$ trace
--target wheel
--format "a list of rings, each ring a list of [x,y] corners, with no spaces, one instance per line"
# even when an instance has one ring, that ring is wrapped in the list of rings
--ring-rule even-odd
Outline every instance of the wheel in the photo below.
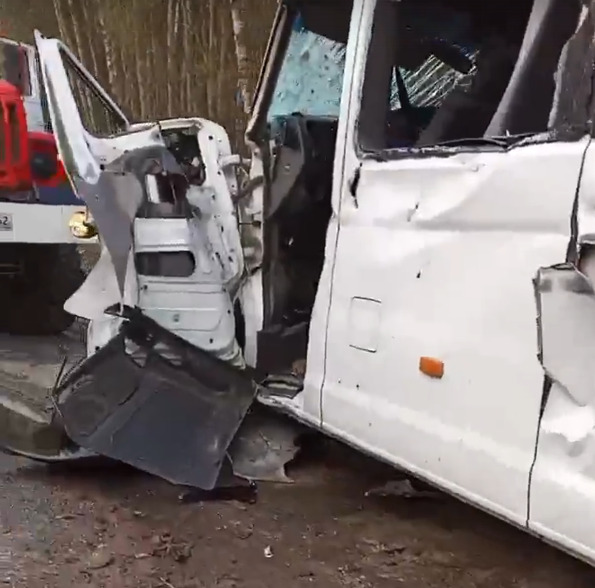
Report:
[[[2,279],[1,286],[4,311],[4,318],[0,322],[1,329],[13,335],[52,335],[61,333],[70,327],[76,319],[62,308],[64,303],[80,286],[86,276],[81,265],[81,258],[76,245],[62,244],[20,244],[10,246],[16,250],[11,252],[18,262],[19,271],[14,275]]]

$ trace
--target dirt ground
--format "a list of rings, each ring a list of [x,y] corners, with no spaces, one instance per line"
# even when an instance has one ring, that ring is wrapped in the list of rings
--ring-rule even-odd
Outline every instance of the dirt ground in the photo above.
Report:
[[[365,497],[365,490],[388,479],[394,473],[334,444],[324,452],[306,458],[291,471],[296,483],[289,485],[260,484],[257,504],[228,502],[180,503],[180,490],[156,479],[122,467],[93,468],[76,472],[54,469],[3,456],[0,463],[0,581],[10,586],[35,588],[77,586],[105,587],[184,588],[198,587],[251,588],[319,586],[356,588],[405,586],[411,588],[505,588],[591,588],[595,581],[595,570],[486,515],[443,496],[419,500],[390,497]]]
[[[396,472],[339,445],[318,438],[289,471],[296,483],[287,485],[259,484],[257,503],[218,502],[184,503],[180,500],[181,489],[123,466],[94,467],[76,471],[50,467],[0,454],[0,585],[33,588],[91,587],[196,588],[299,588],[307,586],[358,588],[385,588],[399,586],[410,588],[592,588],[595,584],[595,570],[545,545],[526,534],[443,495],[420,499],[366,496],[366,491],[398,476]],[[84,351],[79,334],[76,329],[54,340],[22,341],[0,336],[0,386],[33,400],[54,381],[63,354],[75,357]]]

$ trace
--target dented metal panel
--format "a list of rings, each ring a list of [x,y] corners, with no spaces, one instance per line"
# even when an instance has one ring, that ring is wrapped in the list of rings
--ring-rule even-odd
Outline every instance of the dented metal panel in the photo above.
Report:
[[[595,513],[595,293],[592,281],[571,263],[540,269],[535,280],[535,287],[538,311],[538,330],[540,346],[540,357],[546,377],[535,460],[531,478],[529,513],[529,528],[581,556],[591,559],[595,556],[595,538],[591,522]]]
[[[535,280],[535,286],[538,305],[538,327],[541,361],[547,376],[574,399],[577,404],[585,405],[595,398],[594,383],[591,377],[595,339],[595,330],[585,317],[595,316],[595,292],[592,282],[572,264],[563,265],[540,269]]]
[[[110,253],[120,291],[123,297],[127,259],[132,246],[131,222],[142,200],[143,193],[141,183],[132,175],[116,175],[95,158],[92,148],[93,138],[85,129],[73,95],[63,59],[65,54],[85,76],[86,71],[59,41],[45,38],[36,30],[35,37],[52,125],[59,153],[77,196],[83,200],[88,207],[101,235],[102,240]],[[87,74],[86,81],[99,92],[115,113],[120,116],[124,127],[128,126],[128,121],[120,110],[103,91],[91,76]]]
[[[534,282],[536,298],[539,355],[545,378],[535,457],[531,473],[528,525],[531,530],[577,555],[593,561],[595,557],[595,537],[590,522],[595,514],[595,297],[592,246],[595,229],[594,201],[595,189],[595,155],[592,142],[585,152],[579,184],[573,206],[569,213],[567,262],[539,269]],[[590,0],[584,2],[577,31],[564,47],[557,74],[557,87],[549,123],[559,139],[570,138],[575,134],[593,133],[594,94],[593,83],[595,60],[595,3]]]

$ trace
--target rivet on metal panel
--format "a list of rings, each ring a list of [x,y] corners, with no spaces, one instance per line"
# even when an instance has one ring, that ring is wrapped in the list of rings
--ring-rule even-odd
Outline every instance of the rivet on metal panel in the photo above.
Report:
[[[444,374],[444,362],[438,359],[429,357],[420,357],[419,366],[419,370],[424,374],[430,377],[438,379],[442,378]]]

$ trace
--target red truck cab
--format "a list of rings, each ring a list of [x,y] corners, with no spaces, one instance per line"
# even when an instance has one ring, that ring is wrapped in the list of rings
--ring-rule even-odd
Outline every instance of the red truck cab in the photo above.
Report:
[[[15,86],[4,80],[0,80],[0,192],[3,194],[7,192],[21,192],[33,188],[29,148],[28,142],[26,114],[21,94]]]
[[[34,192],[34,186],[56,187],[67,181],[64,167],[59,159],[56,145],[53,135],[48,132],[28,132],[26,114],[22,96],[17,87],[4,80],[0,80],[0,197],[21,201],[25,195]]]

